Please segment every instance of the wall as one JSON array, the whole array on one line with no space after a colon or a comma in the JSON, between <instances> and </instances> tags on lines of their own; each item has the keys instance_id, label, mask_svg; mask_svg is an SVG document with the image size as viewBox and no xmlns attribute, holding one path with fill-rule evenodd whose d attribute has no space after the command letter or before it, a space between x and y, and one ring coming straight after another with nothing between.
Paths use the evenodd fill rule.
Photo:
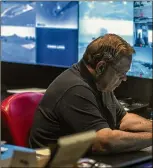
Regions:
<instances>
[{"instance_id":1,"label":"wall","mask_svg":"<svg viewBox=\"0 0 153 168\"><path fill-rule=\"evenodd\" d=\"M47 66L31 65L22 64L10 63L2 62L1 65L1 80L2 86L6 86L7 90L9 88L15 88L34 87L47 88L51 81L62 72L66 69L64 68L60 68ZM119 88L117 88L115 92L117 97L130 97L141 100L141 101L148 102L150 101L150 98L153 92L153 80L147 79L136 78L132 77L128 77L128 79L125 83L124 81Z\"/></svg>"},{"instance_id":2,"label":"wall","mask_svg":"<svg viewBox=\"0 0 153 168\"><path fill-rule=\"evenodd\" d=\"M7 87L8 88L15 88L34 87L38 87L47 88L51 81L58 75L63 71L66 69L62 68L59 68L48 66L33 65L23 64L12 63L2 62L1 65L1 83Z\"/></svg>"}]
</instances>

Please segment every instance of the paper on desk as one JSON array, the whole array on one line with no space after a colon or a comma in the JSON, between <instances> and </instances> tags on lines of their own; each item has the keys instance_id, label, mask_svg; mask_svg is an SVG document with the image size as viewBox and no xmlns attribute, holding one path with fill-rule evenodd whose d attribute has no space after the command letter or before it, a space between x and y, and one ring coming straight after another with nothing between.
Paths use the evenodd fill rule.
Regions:
<instances>
[{"instance_id":1,"label":"paper on desk","mask_svg":"<svg viewBox=\"0 0 153 168\"><path fill-rule=\"evenodd\" d=\"M37 155L49 156L51 153L49 148L40 148L42 149L37 149L35 150Z\"/></svg>"},{"instance_id":2,"label":"paper on desk","mask_svg":"<svg viewBox=\"0 0 153 168\"><path fill-rule=\"evenodd\" d=\"M150 147L147 147L141 150L142 151L152 152L153 148L152 146L148 146Z\"/></svg>"},{"instance_id":3,"label":"paper on desk","mask_svg":"<svg viewBox=\"0 0 153 168\"><path fill-rule=\"evenodd\" d=\"M37 149L35 150L36 152L37 163L37 167L44 167L50 158L50 155L51 153L49 148L40 148L42 149Z\"/></svg>"}]
</instances>

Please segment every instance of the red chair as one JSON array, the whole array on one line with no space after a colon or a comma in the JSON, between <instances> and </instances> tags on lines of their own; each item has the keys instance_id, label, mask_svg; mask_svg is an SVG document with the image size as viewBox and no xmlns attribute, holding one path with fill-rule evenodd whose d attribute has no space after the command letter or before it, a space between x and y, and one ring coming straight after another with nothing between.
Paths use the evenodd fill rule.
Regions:
<instances>
[{"instance_id":1,"label":"red chair","mask_svg":"<svg viewBox=\"0 0 153 168\"><path fill-rule=\"evenodd\" d=\"M32 126L34 114L37 107L43 95L42 93L27 92L25 93L18 93L10 96L1 102L1 116L3 121L6 125L12 137L13 143L18 146L22 146L26 147L28 143L28 140L29 132Z\"/></svg>"}]
</instances>

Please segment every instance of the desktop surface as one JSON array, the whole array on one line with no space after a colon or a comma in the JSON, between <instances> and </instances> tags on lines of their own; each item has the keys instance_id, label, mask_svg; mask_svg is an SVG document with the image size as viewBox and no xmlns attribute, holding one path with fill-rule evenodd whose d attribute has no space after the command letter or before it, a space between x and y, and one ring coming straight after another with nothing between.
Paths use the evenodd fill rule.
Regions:
<instances>
[{"instance_id":1,"label":"desktop surface","mask_svg":"<svg viewBox=\"0 0 153 168\"><path fill-rule=\"evenodd\" d=\"M151 168L153 167L152 158L153 160L152 153L152 146L149 147L137 152L133 152L123 153L111 155L107 155L97 154L89 156L88 156L86 160L93 160L100 165L104 167L104 165L110 165L110 167L122 167L139 168ZM3 153L1 153L1 161L4 161L5 163L5 159L8 163L8 158L9 160L12 156L14 150L24 151L33 152L34 150L32 149L11 145L3 144L5 145L1 145L1 147L4 147L8 149L8 150ZM84 158L81 159L84 160ZM100 168L100 166L98 167ZM5 164L6 166L6 163Z\"/></svg>"},{"instance_id":2,"label":"desktop surface","mask_svg":"<svg viewBox=\"0 0 153 168\"><path fill-rule=\"evenodd\" d=\"M130 168L153 168L153 161L152 160L148 160L150 161L147 161L135 164L134 165L129 167Z\"/></svg>"},{"instance_id":3,"label":"desktop surface","mask_svg":"<svg viewBox=\"0 0 153 168\"><path fill-rule=\"evenodd\" d=\"M133 152L128 152L116 154L108 155L103 155L99 153L98 153L94 155L89 156L89 159L92 159L99 163L106 164L106 165L110 165L112 167L130 167L135 165L140 166L146 165L153 166L152 162L153 158L152 153L152 146L149 147L139 151Z\"/></svg>"}]
</instances>

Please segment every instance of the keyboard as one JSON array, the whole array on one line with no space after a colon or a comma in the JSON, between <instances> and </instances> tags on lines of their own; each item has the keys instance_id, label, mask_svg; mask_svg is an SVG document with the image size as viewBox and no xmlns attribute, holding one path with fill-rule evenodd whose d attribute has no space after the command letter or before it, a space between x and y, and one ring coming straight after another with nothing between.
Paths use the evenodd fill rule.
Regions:
<instances>
[{"instance_id":1,"label":"keyboard","mask_svg":"<svg viewBox=\"0 0 153 168\"><path fill-rule=\"evenodd\" d=\"M119 100L120 104L123 106L124 110L129 111L130 111L142 108L147 107L148 107L149 103L148 103L134 102L130 104L129 104L126 102L122 100Z\"/></svg>"}]
</instances>

